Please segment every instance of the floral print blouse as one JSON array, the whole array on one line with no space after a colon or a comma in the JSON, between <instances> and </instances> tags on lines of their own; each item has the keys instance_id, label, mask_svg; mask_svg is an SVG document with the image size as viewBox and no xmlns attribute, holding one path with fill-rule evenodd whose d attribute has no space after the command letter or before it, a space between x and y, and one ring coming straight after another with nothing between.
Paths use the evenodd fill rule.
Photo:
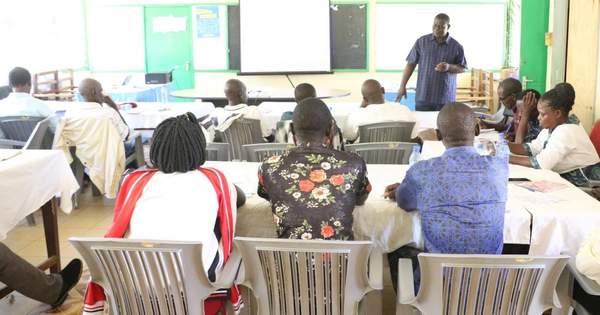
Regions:
<instances>
[{"instance_id":1,"label":"floral print blouse","mask_svg":"<svg viewBox=\"0 0 600 315\"><path fill-rule=\"evenodd\" d=\"M321 146L299 146L288 151L281 155L272 156L264 161L259 170L259 180L258 195L270 201L277 227L277 233L280 238L301 239L324 239L349 240L353 238L352 230L353 218L352 212L356 204L362 204L367 197L371 189L367 176L366 165L363 159L355 154L331 149Z\"/></svg>"}]
</instances>

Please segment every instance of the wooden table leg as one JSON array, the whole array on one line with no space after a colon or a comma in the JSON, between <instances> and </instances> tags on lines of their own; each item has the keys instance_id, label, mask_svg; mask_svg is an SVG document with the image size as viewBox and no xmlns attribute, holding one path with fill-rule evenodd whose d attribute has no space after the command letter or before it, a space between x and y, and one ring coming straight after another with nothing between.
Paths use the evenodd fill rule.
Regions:
<instances>
[{"instance_id":1,"label":"wooden table leg","mask_svg":"<svg viewBox=\"0 0 600 315\"><path fill-rule=\"evenodd\" d=\"M56 198L52 198L51 200L46 203L42 206L43 221L46 243L48 258L56 257L55 262L50 268L50 272L56 273L61 270L60 255L60 250L58 233L57 216L57 209Z\"/></svg>"}]
</instances>

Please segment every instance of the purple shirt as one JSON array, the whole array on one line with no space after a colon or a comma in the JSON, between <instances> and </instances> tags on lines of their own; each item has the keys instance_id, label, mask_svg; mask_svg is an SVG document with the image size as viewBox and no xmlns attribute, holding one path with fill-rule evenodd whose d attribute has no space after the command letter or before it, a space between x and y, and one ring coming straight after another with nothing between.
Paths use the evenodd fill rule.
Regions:
<instances>
[{"instance_id":1,"label":"purple shirt","mask_svg":"<svg viewBox=\"0 0 600 315\"><path fill-rule=\"evenodd\" d=\"M416 41L407 58L407 62L413 64L418 64L418 74L416 96L416 101L434 104L444 104L456 100L456 74L447 72L443 73L435 71L436 65L442 62L461 66L467 69L467 64L462 46L448 34L445 41L441 45L437 42L432 33L421 37Z\"/></svg>"}]
</instances>

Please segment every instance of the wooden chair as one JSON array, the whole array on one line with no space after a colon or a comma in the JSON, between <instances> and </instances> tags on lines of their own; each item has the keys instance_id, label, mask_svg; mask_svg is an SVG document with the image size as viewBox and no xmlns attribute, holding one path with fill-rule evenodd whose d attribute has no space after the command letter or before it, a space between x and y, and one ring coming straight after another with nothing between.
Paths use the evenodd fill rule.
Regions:
<instances>
[{"instance_id":1,"label":"wooden chair","mask_svg":"<svg viewBox=\"0 0 600 315\"><path fill-rule=\"evenodd\" d=\"M418 258L421 272L420 288L418 294L414 295L413 271L411 259L399 259L398 301L396 314L401 314L407 310L407 305L417 308L422 314L519 314L540 315L546 310L559 305L555 292L559 277L567 262L568 256L562 256L487 255L420 254Z\"/></svg>"},{"instance_id":2,"label":"wooden chair","mask_svg":"<svg viewBox=\"0 0 600 315\"><path fill-rule=\"evenodd\" d=\"M243 159L249 162L262 162L267 158L271 156L278 155L282 154L289 149L294 147L294 145L285 143L261 143L259 144L248 144L242 146L243 150Z\"/></svg>"},{"instance_id":3,"label":"wooden chair","mask_svg":"<svg viewBox=\"0 0 600 315\"><path fill-rule=\"evenodd\" d=\"M222 134L222 141L230 144L231 159L236 160L241 160L243 157L243 151L242 146L248 144L260 143L264 142L261 131L260 120L255 119L237 118Z\"/></svg>"},{"instance_id":4,"label":"wooden chair","mask_svg":"<svg viewBox=\"0 0 600 315\"><path fill-rule=\"evenodd\" d=\"M347 145L345 147L347 151L356 153L364 159L367 164L408 164L411 153L415 144L414 143L398 142L372 142L370 143L363 143Z\"/></svg>"},{"instance_id":5,"label":"wooden chair","mask_svg":"<svg viewBox=\"0 0 600 315\"><path fill-rule=\"evenodd\" d=\"M411 140L411 136L415 123L416 122L398 121L393 122L387 122L368 124L359 126L359 139L360 143L379 142L407 142Z\"/></svg>"},{"instance_id":6,"label":"wooden chair","mask_svg":"<svg viewBox=\"0 0 600 315\"><path fill-rule=\"evenodd\" d=\"M372 243L367 241L336 241L251 238L235 237L235 243L242 256L243 262L243 270L238 277L243 284L251 289L258 305L258 314L282 315L307 314L321 315L332 314L358 314L359 305L365 294L373 290L382 290L381 261L369 263L369 259L376 259L377 254L371 255Z\"/></svg>"},{"instance_id":7,"label":"wooden chair","mask_svg":"<svg viewBox=\"0 0 600 315\"><path fill-rule=\"evenodd\" d=\"M71 69L66 69L64 70L56 70L38 73L34 74L33 89L33 95L38 98L45 100L60 100L73 101L75 87L74 85L73 70Z\"/></svg>"},{"instance_id":8,"label":"wooden chair","mask_svg":"<svg viewBox=\"0 0 600 315\"><path fill-rule=\"evenodd\" d=\"M204 300L212 293L222 288L231 287L240 263L239 255L232 253L215 284L209 281L202 262L202 244L197 242L155 241L103 238L69 238L70 242L81 255L90 270L91 280L103 287L111 309L111 314L204 314Z\"/></svg>"},{"instance_id":9,"label":"wooden chair","mask_svg":"<svg viewBox=\"0 0 600 315\"><path fill-rule=\"evenodd\" d=\"M471 69L470 76L470 85L466 87L458 87L457 92L456 101L459 102L469 103L474 107L482 107L487 109L487 111L494 112L495 110L495 83L493 73L481 70L482 69Z\"/></svg>"}]
</instances>

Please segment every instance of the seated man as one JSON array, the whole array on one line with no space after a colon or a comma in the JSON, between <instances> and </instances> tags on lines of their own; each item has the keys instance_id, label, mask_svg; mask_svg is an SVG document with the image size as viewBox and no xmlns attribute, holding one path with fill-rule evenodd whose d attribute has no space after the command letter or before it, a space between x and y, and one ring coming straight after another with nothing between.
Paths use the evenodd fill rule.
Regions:
<instances>
[{"instance_id":1,"label":"seated man","mask_svg":"<svg viewBox=\"0 0 600 315\"><path fill-rule=\"evenodd\" d=\"M236 220L236 189L218 169L204 167L206 142L202 131L193 113L188 114L168 119L159 124L154 134L150 150L150 159L154 168L137 170L127 175L124 180L115 203L115 221L105 236L120 238L183 241L199 241L203 243L202 258L204 267L210 281L215 281L228 258L231 252ZM205 314L217 314L224 302L222 298L215 298L205 303ZM102 290L99 286L91 284L85 301L92 305L103 302L93 299L93 291ZM238 303L237 289L231 288L232 302Z\"/></svg>"},{"instance_id":2,"label":"seated man","mask_svg":"<svg viewBox=\"0 0 600 315\"><path fill-rule=\"evenodd\" d=\"M244 118L261 120L261 114L257 106L247 106L247 91L244 83L236 79L231 79L226 82L224 92L229 104L221 109L217 109L216 114L218 122L217 130L221 132L225 131L238 118ZM267 130L261 122L261 130L263 138L272 135L272 130Z\"/></svg>"},{"instance_id":3,"label":"seated man","mask_svg":"<svg viewBox=\"0 0 600 315\"><path fill-rule=\"evenodd\" d=\"M416 122L416 119L408 107L397 103L386 103L384 97L385 91L378 81L371 79L364 81L361 90L363 100L361 104L361 108L353 112L348 116L345 128L342 133L347 141L356 141L359 135L358 130L361 125L384 122L401 121ZM419 128L415 122L411 135L413 139L417 137Z\"/></svg>"},{"instance_id":4,"label":"seated man","mask_svg":"<svg viewBox=\"0 0 600 315\"><path fill-rule=\"evenodd\" d=\"M125 143L126 156L135 150L134 143L134 131L127 124L125 120L119 111L118 107L110 97L104 95L101 84L95 79L88 78L81 81L78 88L80 94L86 102L97 103L99 107L93 107L85 108L85 110L94 110L107 113L111 119L111 120L121 136L121 138Z\"/></svg>"},{"instance_id":5,"label":"seated man","mask_svg":"<svg viewBox=\"0 0 600 315\"><path fill-rule=\"evenodd\" d=\"M503 246L503 235L505 204L507 196L508 164L506 156L482 156L472 147L475 135L476 119L474 113L467 105L460 103L449 103L442 108L436 121L446 150L442 156L418 162L409 169L402 183L390 185L386 189L386 196L397 201L398 206L407 211L419 210L426 252L454 254L501 254ZM402 258L404 252L412 252L404 247L387 255L395 284L398 258ZM413 262L413 267L417 264L415 255Z\"/></svg>"},{"instance_id":6,"label":"seated man","mask_svg":"<svg viewBox=\"0 0 600 315\"><path fill-rule=\"evenodd\" d=\"M500 82L497 90L499 102L502 105L497 113L493 115L491 121L483 120L480 121L480 128L487 129L491 128L497 131L505 131L508 125L509 125L516 110L517 95L522 92L522 86L519 80L512 78L507 78Z\"/></svg>"},{"instance_id":7,"label":"seated man","mask_svg":"<svg viewBox=\"0 0 600 315\"><path fill-rule=\"evenodd\" d=\"M7 287L35 300L48 304L53 308L60 306L66 299L70 290L77 284L81 276L82 270L82 262L78 259L72 260L59 274L47 274L29 263L14 253L4 244L0 242L0 282L4 283Z\"/></svg>"},{"instance_id":8,"label":"seated man","mask_svg":"<svg viewBox=\"0 0 600 315\"><path fill-rule=\"evenodd\" d=\"M293 129L296 148L291 149L282 155L273 156L264 161L260 168L258 194L270 202L277 226L277 233L280 238L305 239L349 240L353 239L352 227L354 206L363 205L371 189L367 176L366 164L362 158L355 154L332 149L335 126L330 111L322 101L314 98L309 98L299 103L294 110L293 119Z\"/></svg>"},{"instance_id":9,"label":"seated man","mask_svg":"<svg viewBox=\"0 0 600 315\"><path fill-rule=\"evenodd\" d=\"M11 116L23 116L46 117L51 117L50 124L50 131L55 132L58 120L54 112L47 105L44 101L37 99L30 95L32 85L31 80L31 75L28 70L20 67L17 67L9 72L9 84L13 91L7 97L0 101L0 117Z\"/></svg>"},{"instance_id":10,"label":"seated man","mask_svg":"<svg viewBox=\"0 0 600 315\"><path fill-rule=\"evenodd\" d=\"M294 91L294 95L296 103L299 103L305 99L310 98L317 98L316 89L311 84L307 83L301 83L295 87ZM293 111L287 111L282 114L280 121L292 120L293 115Z\"/></svg>"}]
</instances>

